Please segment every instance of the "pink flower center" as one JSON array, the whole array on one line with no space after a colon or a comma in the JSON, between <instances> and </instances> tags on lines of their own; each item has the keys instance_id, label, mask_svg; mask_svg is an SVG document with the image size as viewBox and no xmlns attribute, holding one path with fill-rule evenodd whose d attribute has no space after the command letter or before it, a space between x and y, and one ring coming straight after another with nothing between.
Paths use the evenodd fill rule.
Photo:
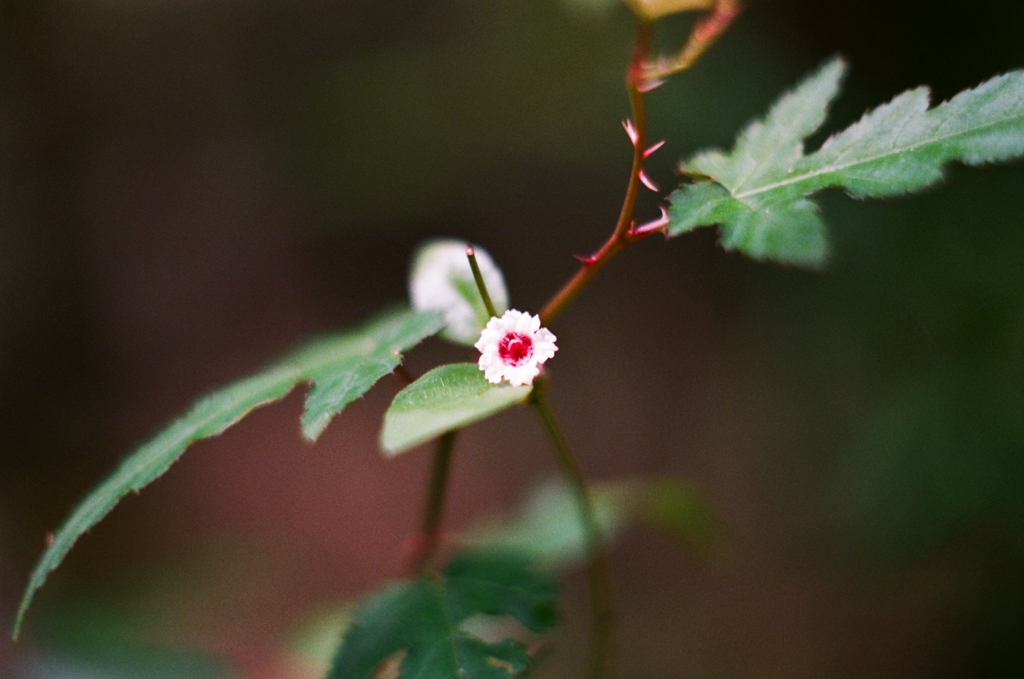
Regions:
<instances>
[{"instance_id":1,"label":"pink flower center","mask_svg":"<svg viewBox=\"0 0 1024 679\"><path fill-rule=\"evenodd\" d=\"M533 340L527 335L509 332L500 341L498 345L498 352L501 359L504 364L516 367L522 365L525 361L529 359L533 352Z\"/></svg>"}]
</instances>

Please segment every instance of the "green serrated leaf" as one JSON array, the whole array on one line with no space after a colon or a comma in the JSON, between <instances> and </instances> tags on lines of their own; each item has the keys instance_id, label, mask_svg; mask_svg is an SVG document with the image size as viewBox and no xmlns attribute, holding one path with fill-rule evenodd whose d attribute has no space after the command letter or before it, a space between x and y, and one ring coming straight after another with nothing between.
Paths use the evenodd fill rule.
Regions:
<instances>
[{"instance_id":1,"label":"green serrated leaf","mask_svg":"<svg viewBox=\"0 0 1024 679\"><path fill-rule=\"evenodd\" d=\"M465 619L477 613L512 616L531 631L541 632L557 624L557 589L550 577L539 578L530 567L532 560L517 550L482 550L462 552L454 556L444 572L449 610L460 619Z\"/></svg>"},{"instance_id":2,"label":"green serrated leaf","mask_svg":"<svg viewBox=\"0 0 1024 679\"><path fill-rule=\"evenodd\" d=\"M361 677L371 677L378 666L389 657L417 643L421 625L435 622L438 617L439 604L436 584L422 580L391 585L365 602L358 610L335 656L328 678L357 679Z\"/></svg>"},{"instance_id":3,"label":"green serrated leaf","mask_svg":"<svg viewBox=\"0 0 1024 679\"><path fill-rule=\"evenodd\" d=\"M718 522L706 499L690 485L673 478L625 480L591 485L591 496L596 516L606 543L613 543L628 526L640 522L652 525L681 540L693 549L704 551L716 540L719 531ZM499 522L489 522L469 531L462 541L473 548L498 548L515 550L532 561L561 568L577 565L586 560L587 542L574 493L559 481L550 481L542 484L533 492L516 515Z\"/></svg>"},{"instance_id":4,"label":"green serrated leaf","mask_svg":"<svg viewBox=\"0 0 1024 679\"><path fill-rule=\"evenodd\" d=\"M534 632L543 632L556 624L557 587L551 575L532 570L519 554L503 552L457 554L439 580L427 578L389 586L360 607L338 650L327 679L368 679L384 661L400 652L405 653L400 670L401 679L508 679L521 675L529 666L529 657L523 644L510 639L489 643L466 632L460 625L477 614L513 616Z\"/></svg>"},{"instance_id":5,"label":"green serrated leaf","mask_svg":"<svg viewBox=\"0 0 1024 679\"><path fill-rule=\"evenodd\" d=\"M333 418L350 403L362 395L380 379L394 370L402 362L402 353L440 330L444 326L440 314L433 312L414 313L408 310L381 316L354 333L343 333L316 341L292 356L288 361L300 367L303 377L314 384L307 397L302 422L303 435L314 442Z\"/></svg>"},{"instance_id":6,"label":"green serrated leaf","mask_svg":"<svg viewBox=\"0 0 1024 679\"><path fill-rule=\"evenodd\" d=\"M287 646L288 653L300 657L306 662L319 668L326 673L337 646L337 641L350 627L355 611L355 605L345 602L321 610L300 622L289 635Z\"/></svg>"},{"instance_id":7,"label":"green serrated leaf","mask_svg":"<svg viewBox=\"0 0 1024 679\"><path fill-rule=\"evenodd\" d=\"M532 386L513 387L505 383L495 385L489 384L476 364L462 363L441 366L430 371L397 394L386 414L381 437L381 446L386 453L394 456L440 435L486 418L529 398Z\"/></svg>"},{"instance_id":8,"label":"green serrated leaf","mask_svg":"<svg viewBox=\"0 0 1024 679\"><path fill-rule=\"evenodd\" d=\"M112 475L89 493L55 534L32 574L16 618L13 634L16 639L25 614L35 593L53 570L57 567L80 536L96 524L129 492L137 492L164 473L193 442L218 435L257 407L282 399L300 382L309 381L315 385L307 399L307 411L303 418L303 430L307 438L315 439L333 417L401 362L401 353L442 328L442 318L435 312L416 313L406 308L397 308L381 314L356 330L316 340L263 372L223 388L199 400L186 415L177 420L128 456Z\"/></svg>"},{"instance_id":9,"label":"green serrated leaf","mask_svg":"<svg viewBox=\"0 0 1024 679\"><path fill-rule=\"evenodd\" d=\"M1024 71L1016 71L992 79L930 110L930 91L924 87L909 91L867 114L861 120L828 140L817 152L804 156L803 140L821 127L845 71L844 62L834 59L780 100L763 120L752 123L739 137L730 155L717 151L703 152L680 166L685 174L710 177L714 182L698 181L671 194L669 236L676 236L702 226L720 224L721 243L727 250L738 250L754 258L804 266L821 266L828 252L825 227L808 195L827 188L842 188L855 197L888 197L920 190L940 181L944 164L958 161L972 166L1024 156Z\"/></svg>"}]
</instances>

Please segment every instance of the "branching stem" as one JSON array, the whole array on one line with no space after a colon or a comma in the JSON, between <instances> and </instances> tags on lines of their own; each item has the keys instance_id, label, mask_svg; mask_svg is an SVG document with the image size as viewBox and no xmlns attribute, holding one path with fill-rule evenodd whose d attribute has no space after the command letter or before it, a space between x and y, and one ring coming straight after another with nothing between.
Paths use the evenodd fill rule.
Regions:
<instances>
[{"instance_id":1,"label":"branching stem","mask_svg":"<svg viewBox=\"0 0 1024 679\"><path fill-rule=\"evenodd\" d=\"M556 450L563 475L575 496L587 546L592 615L592 635L589 678L594 679L606 679L613 675L613 653L615 618L613 583L607 550L596 515L592 499L580 465L546 400L544 377L537 377L529 402L537 412Z\"/></svg>"},{"instance_id":2,"label":"branching stem","mask_svg":"<svg viewBox=\"0 0 1024 679\"><path fill-rule=\"evenodd\" d=\"M647 151L647 125L645 93L658 84L654 78L688 67L732 20L738 8L737 0L721 0L714 17L700 24L676 63L652 62L653 22L638 17L632 52L625 78L632 116L631 140L634 146L632 166L625 196L613 233L597 252L583 260L583 266L549 301L540 312L541 323L546 326L565 309L607 263L625 247L664 230L656 221L638 229L634 217ZM615 617L613 584L608 554L582 470L546 400L544 377L536 378L530 400L554 445L564 477L575 495L587 546L592 615L592 644L589 676L593 679L608 679L613 673L613 654ZM450 463L457 432L449 432L438 439L430 485L424 511L420 545L414 562L416 575L426 575L433 569L439 544L439 530ZM472 248L466 248L476 284L489 314L496 315Z\"/></svg>"}]
</instances>

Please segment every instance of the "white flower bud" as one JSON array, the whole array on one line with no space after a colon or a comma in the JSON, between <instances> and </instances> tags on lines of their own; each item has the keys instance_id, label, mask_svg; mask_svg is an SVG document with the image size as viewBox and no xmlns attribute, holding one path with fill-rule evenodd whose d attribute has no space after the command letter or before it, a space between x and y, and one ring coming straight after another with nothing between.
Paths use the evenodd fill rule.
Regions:
<instances>
[{"instance_id":1,"label":"white flower bud","mask_svg":"<svg viewBox=\"0 0 1024 679\"><path fill-rule=\"evenodd\" d=\"M473 345L490 318L481 298L466 253L468 243L458 240L444 239L426 242L414 255L409 280L409 290L412 306L416 311L435 310L443 313L446 326L440 335L454 342L466 345ZM483 248L473 246L483 279L496 311L500 314L508 309L508 294L503 275L490 256Z\"/></svg>"}]
</instances>

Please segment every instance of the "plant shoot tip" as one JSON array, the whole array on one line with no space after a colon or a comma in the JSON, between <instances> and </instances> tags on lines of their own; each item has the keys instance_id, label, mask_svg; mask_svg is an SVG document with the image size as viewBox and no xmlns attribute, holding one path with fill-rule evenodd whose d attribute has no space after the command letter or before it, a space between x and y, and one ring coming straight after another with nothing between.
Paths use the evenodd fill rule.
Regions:
<instances>
[{"instance_id":1,"label":"plant shoot tip","mask_svg":"<svg viewBox=\"0 0 1024 679\"><path fill-rule=\"evenodd\" d=\"M628 136L631 142L634 146L638 143L638 133L631 119L626 120L622 121L622 125Z\"/></svg>"}]
</instances>

